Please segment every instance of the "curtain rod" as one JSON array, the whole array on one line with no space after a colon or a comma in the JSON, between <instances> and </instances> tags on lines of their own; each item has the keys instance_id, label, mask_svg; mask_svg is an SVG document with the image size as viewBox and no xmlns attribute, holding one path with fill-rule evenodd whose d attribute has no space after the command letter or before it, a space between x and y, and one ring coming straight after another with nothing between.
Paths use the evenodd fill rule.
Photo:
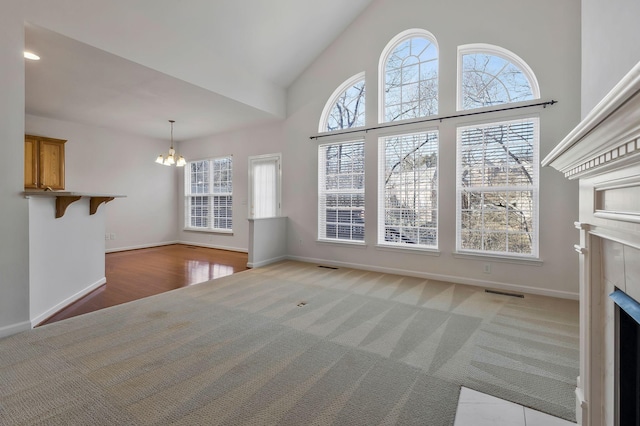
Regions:
<instances>
[{"instance_id":1,"label":"curtain rod","mask_svg":"<svg viewBox=\"0 0 640 426\"><path fill-rule=\"evenodd\" d=\"M508 107L482 111L472 112L433 118L424 119L408 122L390 124L358 129L339 132L329 133L314 136L310 136L310 140L319 139L325 137L336 136L362 132L367 132L373 130L383 129L420 123L436 121L442 122L443 120L464 117L499 112L541 106L546 109L547 104L551 106L559 102L555 100L540 102L539 103Z\"/></svg>"}]
</instances>

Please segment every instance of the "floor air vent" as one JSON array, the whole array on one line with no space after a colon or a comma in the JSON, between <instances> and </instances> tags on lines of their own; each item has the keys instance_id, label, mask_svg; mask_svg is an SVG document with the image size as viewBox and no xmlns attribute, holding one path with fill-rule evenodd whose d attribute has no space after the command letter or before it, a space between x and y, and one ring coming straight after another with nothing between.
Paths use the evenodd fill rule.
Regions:
<instances>
[{"instance_id":1,"label":"floor air vent","mask_svg":"<svg viewBox=\"0 0 640 426\"><path fill-rule=\"evenodd\" d=\"M487 289L485 289L485 292L488 293L507 296L513 297L524 298L524 294L520 294L505 292Z\"/></svg>"},{"instance_id":2,"label":"floor air vent","mask_svg":"<svg viewBox=\"0 0 640 426\"><path fill-rule=\"evenodd\" d=\"M335 267L320 265L318 265L319 268L323 268L327 269L336 270L340 268Z\"/></svg>"}]
</instances>

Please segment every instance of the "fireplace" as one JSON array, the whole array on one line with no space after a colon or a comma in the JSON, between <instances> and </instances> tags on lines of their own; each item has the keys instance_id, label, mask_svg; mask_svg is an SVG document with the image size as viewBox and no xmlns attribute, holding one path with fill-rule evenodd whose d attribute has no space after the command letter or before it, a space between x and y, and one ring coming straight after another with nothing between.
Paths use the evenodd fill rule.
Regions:
<instances>
[{"instance_id":1,"label":"fireplace","mask_svg":"<svg viewBox=\"0 0 640 426\"><path fill-rule=\"evenodd\" d=\"M579 201L579 219L575 224L579 232L579 243L573 247L579 253L580 279L580 370L576 390L576 416L579 424L586 426L640 426L640 311L637 301L640 301L640 62L602 100L542 161L542 166L550 166L562 172L568 179L578 181Z\"/></svg>"},{"instance_id":2,"label":"fireplace","mask_svg":"<svg viewBox=\"0 0 640 426\"><path fill-rule=\"evenodd\" d=\"M611 296L616 306L616 374L616 402L617 408L616 413L617 425L640 426L640 304L618 288Z\"/></svg>"}]
</instances>

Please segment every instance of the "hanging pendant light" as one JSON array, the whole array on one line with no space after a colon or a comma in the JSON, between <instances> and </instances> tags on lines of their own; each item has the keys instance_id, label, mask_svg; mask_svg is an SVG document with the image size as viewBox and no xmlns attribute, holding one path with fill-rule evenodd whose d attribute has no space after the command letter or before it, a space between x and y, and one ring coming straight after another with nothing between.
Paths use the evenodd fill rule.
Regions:
<instances>
[{"instance_id":1,"label":"hanging pendant light","mask_svg":"<svg viewBox=\"0 0 640 426\"><path fill-rule=\"evenodd\" d=\"M176 120L169 120L171 127L171 143L170 148L168 154L165 158L161 153L154 162L165 165L170 166L174 164L178 167L182 167L186 165L186 161L183 156L178 156L173 146L173 126Z\"/></svg>"}]
</instances>

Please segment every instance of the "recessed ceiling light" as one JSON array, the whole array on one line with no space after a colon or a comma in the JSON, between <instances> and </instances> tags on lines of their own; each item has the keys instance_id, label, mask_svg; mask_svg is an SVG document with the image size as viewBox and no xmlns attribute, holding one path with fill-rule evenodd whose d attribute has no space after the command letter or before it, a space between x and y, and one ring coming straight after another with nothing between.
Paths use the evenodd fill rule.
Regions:
<instances>
[{"instance_id":1,"label":"recessed ceiling light","mask_svg":"<svg viewBox=\"0 0 640 426\"><path fill-rule=\"evenodd\" d=\"M24 51L24 58L31 60L40 60L40 57L32 52Z\"/></svg>"}]
</instances>

